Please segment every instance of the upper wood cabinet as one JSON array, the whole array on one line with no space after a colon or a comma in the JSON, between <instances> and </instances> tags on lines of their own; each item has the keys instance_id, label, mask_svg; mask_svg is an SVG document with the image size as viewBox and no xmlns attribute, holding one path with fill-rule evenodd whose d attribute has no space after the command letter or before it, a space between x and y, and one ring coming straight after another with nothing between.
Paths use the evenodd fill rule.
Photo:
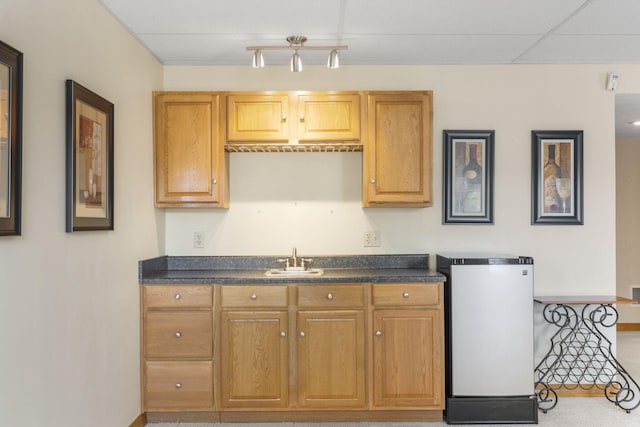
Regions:
<instances>
[{"instance_id":1,"label":"upper wood cabinet","mask_svg":"<svg viewBox=\"0 0 640 427\"><path fill-rule=\"evenodd\" d=\"M231 143L239 142L250 143L270 143L294 144L307 142L360 141L361 99L359 93L302 93L292 92L271 94L257 93L232 93L227 96L227 141Z\"/></svg>"},{"instance_id":2,"label":"upper wood cabinet","mask_svg":"<svg viewBox=\"0 0 640 427\"><path fill-rule=\"evenodd\" d=\"M370 92L367 96L367 114L368 120L367 139L363 148L363 206L368 207L423 207L432 205L432 95L431 91L413 92Z\"/></svg>"},{"instance_id":3,"label":"upper wood cabinet","mask_svg":"<svg viewBox=\"0 0 640 427\"><path fill-rule=\"evenodd\" d=\"M285 94L264 95L266 94L232 94L227 97L228 110L227 119L227 140L232 142L241 141L266 141L270 142L287 141L289 137L289 97Z\"/></svg>"},{"instance_id":4,"label":"upper wood cabinet","mask_svg":"<svg viewBox=\"0 0 640 427\"><path fill-rule=\"evenodd\" d=\"M299 141L355 141L360 140L360 94L320 94L298 95L297 100L298 114L296 118L298 131L297 137Z\"/></svg>"},{"instance_id":5,"label":"upper wood cabinet","mask_svg":"<svg viewBox=\"0 0 640 427\"><path fill-rule=\"evenodd\" d=\"M223 109L220 105L220 95L212 93L182 92L156 92L154 96L154 144L155 166L155 207L227 207L228 198L223 132L224 126L221 126Z\"/></svg>"}]
</instances>

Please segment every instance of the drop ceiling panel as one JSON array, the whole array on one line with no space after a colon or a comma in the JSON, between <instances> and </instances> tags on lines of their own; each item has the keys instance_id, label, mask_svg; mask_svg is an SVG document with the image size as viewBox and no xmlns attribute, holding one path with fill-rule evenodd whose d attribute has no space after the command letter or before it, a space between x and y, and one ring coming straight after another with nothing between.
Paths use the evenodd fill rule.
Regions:
<instances>
[{"instance_id":1,"label":"drop ceiling panel","mask_svg":"<svg viewBox=\"0 0 640 427\"><path fill-rule=\"evenodd\" d=\"M640 34L640 1L636 0L599 0L591 2L581 11L565 23L562 27L558 29L557 33L562 34L581 34L585 35L592 34Z\"/></svg>"},{"instance_id":2,"label":"drop ceiling panel","mask_svg":"<svg viewBox=\"0 0 640 427\"><path fill-rule=\"evenodd\" d=\"M379 62L375 51L371 51L365 48L369 43L373 43L381 50L385 52L385 64L412 65L429 63L452 64L484 64L509 63L514 56L533 43L538 38L534 36L507 36L485 35L479 36L457 35L409 36L385 36L351 37L347 35L344 40L349 43L349 51L345 52L343 62L348 63L352 61L359 64L375 64Z\"/></svg>"},{"instance_id":3,"label":"drop ceiling panel","mask_svg":"<svg viewBox=\"0 0 640 427\"><path fill-rule=\"evenodd\" d=\"M318 1L298 0L134 0L100 0L112 13L120 18L121 22L135 33L142 34L259 34L300 33L337 32L340 12L340 0L324 0Z\"/></svg>"},{"instance_id":4,"label":"drop ceiling panel","mask_svg":"<svg viewBox=\"0 0 640 427\"><path fill-rule=\"evenodd\" d=\"M640 36L610 35L592 35L586 36L564 35L553 35L546 38L519 59L519 62L530 63L640 63Z\"/></svg>"},{"instance_id":5,"label":"drop ceiling panel","mask_svg":"<svg viewBox=\"0 0 640 427\"><path fill-rule=\"evenodd\" d=\"M345 32L381 34L542 34L558 24L584 2L584 0L468 0L348 0L346 4L345 23Z\"/></svg>"}]
</instances>

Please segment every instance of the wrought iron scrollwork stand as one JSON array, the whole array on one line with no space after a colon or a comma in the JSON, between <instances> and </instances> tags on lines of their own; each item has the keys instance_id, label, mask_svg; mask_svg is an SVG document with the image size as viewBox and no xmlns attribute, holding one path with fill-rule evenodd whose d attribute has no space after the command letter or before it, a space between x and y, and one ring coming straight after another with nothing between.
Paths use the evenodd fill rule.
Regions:
<instances>
[{"instance_id":1,"label":"wrought iron scrollwork stand","mask_svg":"<svg viewBox=\"0 0 640 427\"><path fill-rule=\"evenodd\" d=\"M586 390L596 387L602 390L607 399L628 413L640 406L640 388L636 382L617 360L613 354L611 341L605 337L600 328L614 327L618 319L618 312L612 304L605 303L585 304L579 313L570 305L558 303L545 304L543 312L544 320L560 328L551 338L551 348L535 369L535 389L538 399L539 409L546 413L557 405L558 396L556 390L562 387L569 389L579 388Z\"/></svg>"}]
</instances>

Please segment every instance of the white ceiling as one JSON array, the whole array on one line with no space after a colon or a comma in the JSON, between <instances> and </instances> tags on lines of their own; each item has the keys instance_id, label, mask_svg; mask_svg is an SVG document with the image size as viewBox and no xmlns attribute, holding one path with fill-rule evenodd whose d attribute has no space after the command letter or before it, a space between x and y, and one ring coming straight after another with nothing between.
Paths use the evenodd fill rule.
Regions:
<instances>
[{"instance_id":1,"label":"white ceiling","mask_svg":"<svg viewBox=\"0 0 640 427\"><path fill-rule=\"evenodd\" d=\"M575 63L640 63L640 0L100 0L163 64L241 65L250 63L252 54L244 49L250 45L287 45L286 36L303 35L309 37L306 45L347 44L349 49L341 53L341 64L346 65L490 64ZM326 53L304 52L304 64L326 64ZM275 52L265 52L265 64L284 64L291 53L281 52L282 59L277 57Z\"/></svg>"},{"instance_id":2,"label":"white ceiling","mask_svg":"<svg viewBox=\"0 0 640 427\"><path fill-rule=\"evenodd\" d=\"M290 35L308 36L306 46L344 44L350 48L340 53L341 65L511 64L640 63L640 0L98 0L162 63L168 65L251 65L251 52L246 51L246 46L265 45L287 45L286 37ZM640 97L616 95L617 137L640 138L640 128L632 126L628 122L640 118ZM266 65L286 65L291 53L286 51L268 51L264 53ZM327 52L305 51L300 53L305 65L326 64Z\"/></svg>"}]
</instances>

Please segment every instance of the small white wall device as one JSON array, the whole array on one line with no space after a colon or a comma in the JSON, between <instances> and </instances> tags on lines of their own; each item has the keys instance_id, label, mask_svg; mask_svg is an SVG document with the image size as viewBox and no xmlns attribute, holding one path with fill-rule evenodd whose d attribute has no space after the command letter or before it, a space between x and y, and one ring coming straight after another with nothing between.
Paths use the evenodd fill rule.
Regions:
<instances>
[{"instance_id":1,"label":"small white wall device","mask_svg":"<svg viewBox=\"0 0 640 427\"><path fill-rule=\"evenodd\" d=\"M619 74L616 72L609 72L607 76L606 90L610 91L614 91L616 90L619 78Z\"/></svg>"}]
</instances>

